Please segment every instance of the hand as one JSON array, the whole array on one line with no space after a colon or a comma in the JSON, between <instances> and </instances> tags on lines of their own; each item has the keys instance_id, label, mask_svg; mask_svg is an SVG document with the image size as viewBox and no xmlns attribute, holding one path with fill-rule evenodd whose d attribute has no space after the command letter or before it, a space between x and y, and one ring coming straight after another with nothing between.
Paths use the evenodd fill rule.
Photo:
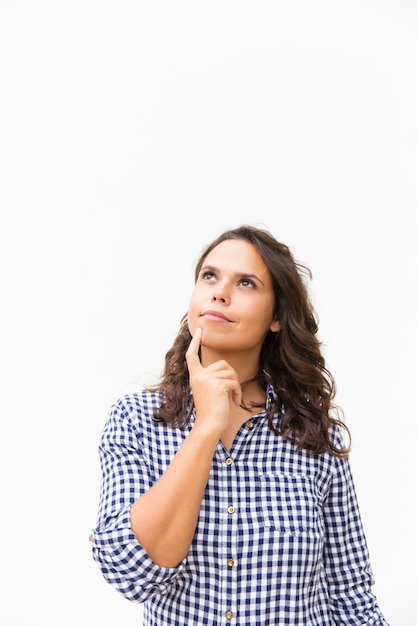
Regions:
<instances>
[{"instance_id":1,"label":"hand","mask_svg":"<svg viewBox=\"0 0 417 626\"><path fill-rule=\"evenodd\" d=\"M188 348L186 356L190 380L196 411L196 425L209 427L219 438L221 434L227 427L229 422L230 404L233 400L239 407L242 397L242 392L236 371L224 360L217 361L206 367L203 367L198 354L202 336L202 330L197 328Z\"/></svg>"}]
</instances>

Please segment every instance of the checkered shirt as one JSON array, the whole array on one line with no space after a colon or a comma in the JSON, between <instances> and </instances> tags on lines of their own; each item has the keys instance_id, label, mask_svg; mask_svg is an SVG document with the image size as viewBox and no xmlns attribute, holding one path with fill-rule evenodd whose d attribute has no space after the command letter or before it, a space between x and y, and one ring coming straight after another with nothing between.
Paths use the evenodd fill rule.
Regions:
<instances>
[{"instance_id":1,"label":"checkered shirt","mask_svg":"<svg viewBox=\"0 0 417 626\"><path fill-rule=\"evenodd\" d=\"M93 556L107 581L129 600L144 603L144 626L314 626L347 625L388 626L371 591L373 576L348 460L336 458L328 454L314 455L296 450L294 445L273 433L267 426L266 410L250 418L239 430L229 453L220 441L215 452L193 541L184 560L174 568L159 567L149 557L130 529L129 510L132 504L160 478L192 427L193 420L184 430L151 420L159 396L146 390L121 397L111 408L100 442L102 481L97 524L91 535ZM274 399L274 391L269 387L267 405ZM343 446L341 434L337 433L339 444Z\"/></svg>"}]
</instances>

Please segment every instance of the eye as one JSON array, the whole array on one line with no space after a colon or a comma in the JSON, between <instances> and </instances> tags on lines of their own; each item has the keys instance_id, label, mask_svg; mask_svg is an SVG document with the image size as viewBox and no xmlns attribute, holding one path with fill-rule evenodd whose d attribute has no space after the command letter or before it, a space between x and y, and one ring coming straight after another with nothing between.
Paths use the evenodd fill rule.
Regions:
<instances>
[{"instance_id":1,"label":"eye","mask_svg":"<svg viewBox=\"0 0 417 626\"><path fill-rule=\"evenodd\" d=\"M240 279L239 284L245 287L256 288L255 282L250 279L244 277Z\"/></svg>"},{"instance_id":2,"label":"eye","mask_svg":"<svg viewBox=\"0 0 417 626\"><path fill-rule=\"evenodd\" d=\"M214 272L210 270L204 270L201 274L201 279L204 280L211 280L216 278L216 276Z\"/></svg>"}]
</instances>

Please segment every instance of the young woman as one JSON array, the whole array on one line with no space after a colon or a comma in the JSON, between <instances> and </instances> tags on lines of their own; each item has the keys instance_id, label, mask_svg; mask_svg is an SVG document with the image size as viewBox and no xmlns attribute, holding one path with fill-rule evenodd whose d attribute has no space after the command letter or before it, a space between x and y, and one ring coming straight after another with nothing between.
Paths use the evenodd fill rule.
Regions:
<instances>
[{"instance_id":1,"label":"young woman","mask_svg":"<svg viewBox=\"0 0 417 626\"><path fill-rule=\"evenodd\" d=\"M349 464L349 433L334 408L334 380L325 365L317 335L317 325L305 281L310 272L295 261L289 249L267 232L247 225L225 232L205 249L196 267L195 285L188 309L172 347L167 353L163 375L158 385L121 398L112 406L101 440L102 487L97 525L91 536L93 554L106 580L131 601L144 602L145 626L256 626L298 625L302 626L355 625L388 626L371 591L373 577Z\"/></svg>"}]
</instances>

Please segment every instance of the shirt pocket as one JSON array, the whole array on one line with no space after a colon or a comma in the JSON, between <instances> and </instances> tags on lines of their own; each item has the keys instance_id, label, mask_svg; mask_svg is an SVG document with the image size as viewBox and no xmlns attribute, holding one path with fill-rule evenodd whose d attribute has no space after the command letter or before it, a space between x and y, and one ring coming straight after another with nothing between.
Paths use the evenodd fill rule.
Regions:
<instances>
[{"instance_id":1,"label":"shirt pocket","mask_svg":"<svg viewBox=\"0 0 417 626\"><path fill-rule=\"evenodd\" d=\"M272 473L263 473L259 475L261 496L261 510L265 527L293 534L319 532L321 524L320 508L320 498L315 484L311 477L302 474Z\"/></svg>"}]
</instances>

